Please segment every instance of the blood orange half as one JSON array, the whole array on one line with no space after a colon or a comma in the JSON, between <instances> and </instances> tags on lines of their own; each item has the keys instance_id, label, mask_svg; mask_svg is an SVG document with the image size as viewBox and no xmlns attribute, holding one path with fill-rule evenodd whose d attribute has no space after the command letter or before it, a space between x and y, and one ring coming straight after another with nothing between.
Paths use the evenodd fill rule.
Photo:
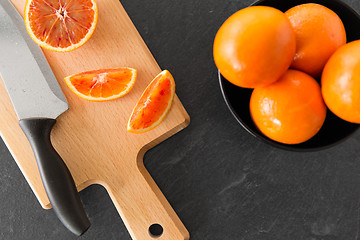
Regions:
<instances>
[{"instance_id":1,"label":"blood orange half","mask_svg":"<svg viewBox=\"0 0 360 240\"><path fill-rule=\"evenodd\" d=\"M160 124L166 116L170 109L172 105L173 100L175 93L175 83L173 78L169 71L165 70L155 77L147 87L137 103L129 119L127 127L127 131L134 133L143 133L151 130Z\"/></svg>"},{"instance_id":2,"label":"blood orange half","mask_svg":"<svg viewBox=\"0 0 360 240\"><path fill-rule=\"evenodd\" d=\"M123 67L124 68L104 69L96 70L79 73L69 76L65 78L66 83L71 90L77 95L82 98L91 101L107 101L116 99L121 97L128 93L131 89L135 83L137 74L136 70L131 68Z\"/></svg>"},{"instance_id":3,"label":"blood orange half","mask_svg":"<svg viewBox=\"0 0 360 240\"><path fill-rule=\"evenodd\" d=\"M65 52L73 50L81 46L90 38L94 31L97 23L98 13L97 5L94 0L27 0L25 8L24 18L27 31L33 40L40 46L49 50L61 52Z\"/></svg>"}]
</instances>

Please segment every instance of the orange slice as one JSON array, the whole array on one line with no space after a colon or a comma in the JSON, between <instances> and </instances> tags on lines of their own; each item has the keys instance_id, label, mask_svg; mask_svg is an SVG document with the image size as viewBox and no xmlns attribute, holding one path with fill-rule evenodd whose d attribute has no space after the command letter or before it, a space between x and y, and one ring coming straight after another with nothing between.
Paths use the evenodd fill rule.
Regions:
<instances>
[{"instance_id":1,"label":"orange slice","mask_svg":"<svg viewBox=\"0 0 360 240\"><path fill-rule=\"evenodd\" d=\"M170 109L172 104L175 93L175 83L173 78L169 71L165 70L152 80L143 93L136 105L129 119L127 127L127 131L134 133L143 133L151 130L160 124L166 116Z\"/></svg>"},{"instance_id":2,"label":"orange slice","mask_svg":"<svg viewBox=\"0 0 360 240\"><path fill-rule=\"evenodd\" d=\"M128 93L131 89L136 81L137 71L131 68L123 67L124 68L104 69L96 70L84 72L72 75L65 78L65 81L68 86L75 94L84 99L91 101L107 101L116 99L121 97Z\"/></svg>"},{"instance_id":3,"label":"orange slice","mask_svg":"<svg viewBox=\"0 0 360 240\"><path fill-rule=\"evenodd\" d=\"M27 0L25 7L24 19L27 31L33 40L40 46L49 50L61 52L65 52L73 50L81 46L91 37L96 27L98 16L98 11L96 3L94 0Z\"/></svg>"}]
</instances>

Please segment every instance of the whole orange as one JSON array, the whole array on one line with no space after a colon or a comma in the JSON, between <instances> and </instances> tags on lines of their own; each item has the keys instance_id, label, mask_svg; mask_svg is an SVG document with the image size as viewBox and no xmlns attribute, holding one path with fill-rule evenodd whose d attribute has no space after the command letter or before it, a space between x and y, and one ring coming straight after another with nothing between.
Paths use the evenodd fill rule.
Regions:
<instances>
[{"instance_id":1,"label":"whole orange","mask_svg":"<svg viewBox=\"0 0 360 240\"><path fill-rule=\"evenodd\" d=\"M307 73L315 77L320 76L324 66L330 57L338 48L346 43L346 34L344 26L341 20L335 12L324 6L312 3L295 6L284 13L289 19L296 35L296 53L291 67Z\"/></svg>"},{"instance_id":2,"label":"whole orange","mask_svg":"<svg viewBox=\"0 0 360 240\"><path fill-rule=\"evenodd\" d=\"M254 6L240 10L228 18L219 29L214 40L213 53L216 66L227 80L238 86L246 88L252 88L269 84L276 81L289 67L294 56L296 48L295 43L295 35L292 29L289 21L282 12L274 8L262 6Z\"/></svg>"},{"instance_id":3,"label":"whole orange","mask_svg":"<svg viewBox=\"0 0 360 240\"><path fill-rule=\"evenodd\" d=\"M344 120L355 123L360 123L360 40L358 40L347 44L338 49L331 57L327 63L324 69L321 81L323 98L329 109L336 115Z\"/></svg>"},{"instance_id":4,"label":"whole orange","mask_svg":"<svg viewBox=\"0 0 360 240\"><path fill-rule=\"evenodd\" d=\"M278 81L270 85L263 87L255 88L251 96L250 103L250 111L254 122L261 132L269 138L282 143L289 144L296 144L304 142L313 137L320 129L325 121L326 113L326 107L322 98L320 87L314 78L307 74L296 70L288 70Z\"/></svg>"}]
</instances>

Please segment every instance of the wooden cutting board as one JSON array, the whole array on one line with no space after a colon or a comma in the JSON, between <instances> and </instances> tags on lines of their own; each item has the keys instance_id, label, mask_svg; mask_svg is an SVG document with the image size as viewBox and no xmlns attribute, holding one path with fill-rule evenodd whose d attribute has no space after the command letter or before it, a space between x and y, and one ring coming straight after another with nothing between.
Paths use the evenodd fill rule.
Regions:
<instances>
[{"instance_id":1,"label":"wooden cutting board","mask_svg":"<svg viewBox=\"0 0 360 240\"><path fill-rule=\"evenodd\" d=\"M175 97L173 105L166 119L156 128L148 133L140 134L134 134L126 132L126 124L133 108L146 86L161 70L125 11L118 0L97 0L99 11L98 25L92 38L82 47L69 53L57 53L44 50L45 55L68 101L70 109L59 117L53 130L51 138L55 148L65 161L76 182L79 191L92 184L101 184L106 188L133 239L144 240L153 238L149 233L149 226L156 223L163 227L164 231L159 239L189 239L189 234L184 226L143 165L143 157L146 151L167 138L189 125L189 117L178 98ZM129 94L117 100L99 103L82 100L70 91L63 80L65 76L87 70L118 67L123 66L133 67L138 70L138 76L136 84ZM47 209L51 207L42 184L31 148L24 134L18 125L18 121L2 80L0 80L0 132L2 137L43 208ZM24 10L25 0L11 0L21 14Z\"/></svg>"}]
</instances>

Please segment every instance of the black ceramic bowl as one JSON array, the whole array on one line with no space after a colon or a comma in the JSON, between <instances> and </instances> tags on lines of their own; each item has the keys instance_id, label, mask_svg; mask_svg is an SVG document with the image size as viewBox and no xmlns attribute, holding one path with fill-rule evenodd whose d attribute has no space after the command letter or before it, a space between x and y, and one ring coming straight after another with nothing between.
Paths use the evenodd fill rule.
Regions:
<instances>
[{"instance_id":1,"label":"black ceramic bowl","mask_svg":"<svg viewBox=\"0 0 360 240\"><path fill-rule=\"evenodd\" d=\"M219 73L219 80L222 93L227 105L235 118L250 134L274 146L289 150L298 151L309 151L318 150L332 146L348 137L358 129L359 125L350 123L340 119L328 110L325 122L320 131L312 138L304 143L292 145L284 144L271 140L260 132L253 122L250 114L249 105L252 89L241 88L230 83ZM360 16L351 8L339 0L314 0L310 1L306 0L260 0L251 5L257 5L270 6L278 9L284 12L289 9L297 5L307 3L317 3L325 6L336 12L343 22L346 30L347 38L347 42L360 39Z\"/></svg>"}]
</instances>

